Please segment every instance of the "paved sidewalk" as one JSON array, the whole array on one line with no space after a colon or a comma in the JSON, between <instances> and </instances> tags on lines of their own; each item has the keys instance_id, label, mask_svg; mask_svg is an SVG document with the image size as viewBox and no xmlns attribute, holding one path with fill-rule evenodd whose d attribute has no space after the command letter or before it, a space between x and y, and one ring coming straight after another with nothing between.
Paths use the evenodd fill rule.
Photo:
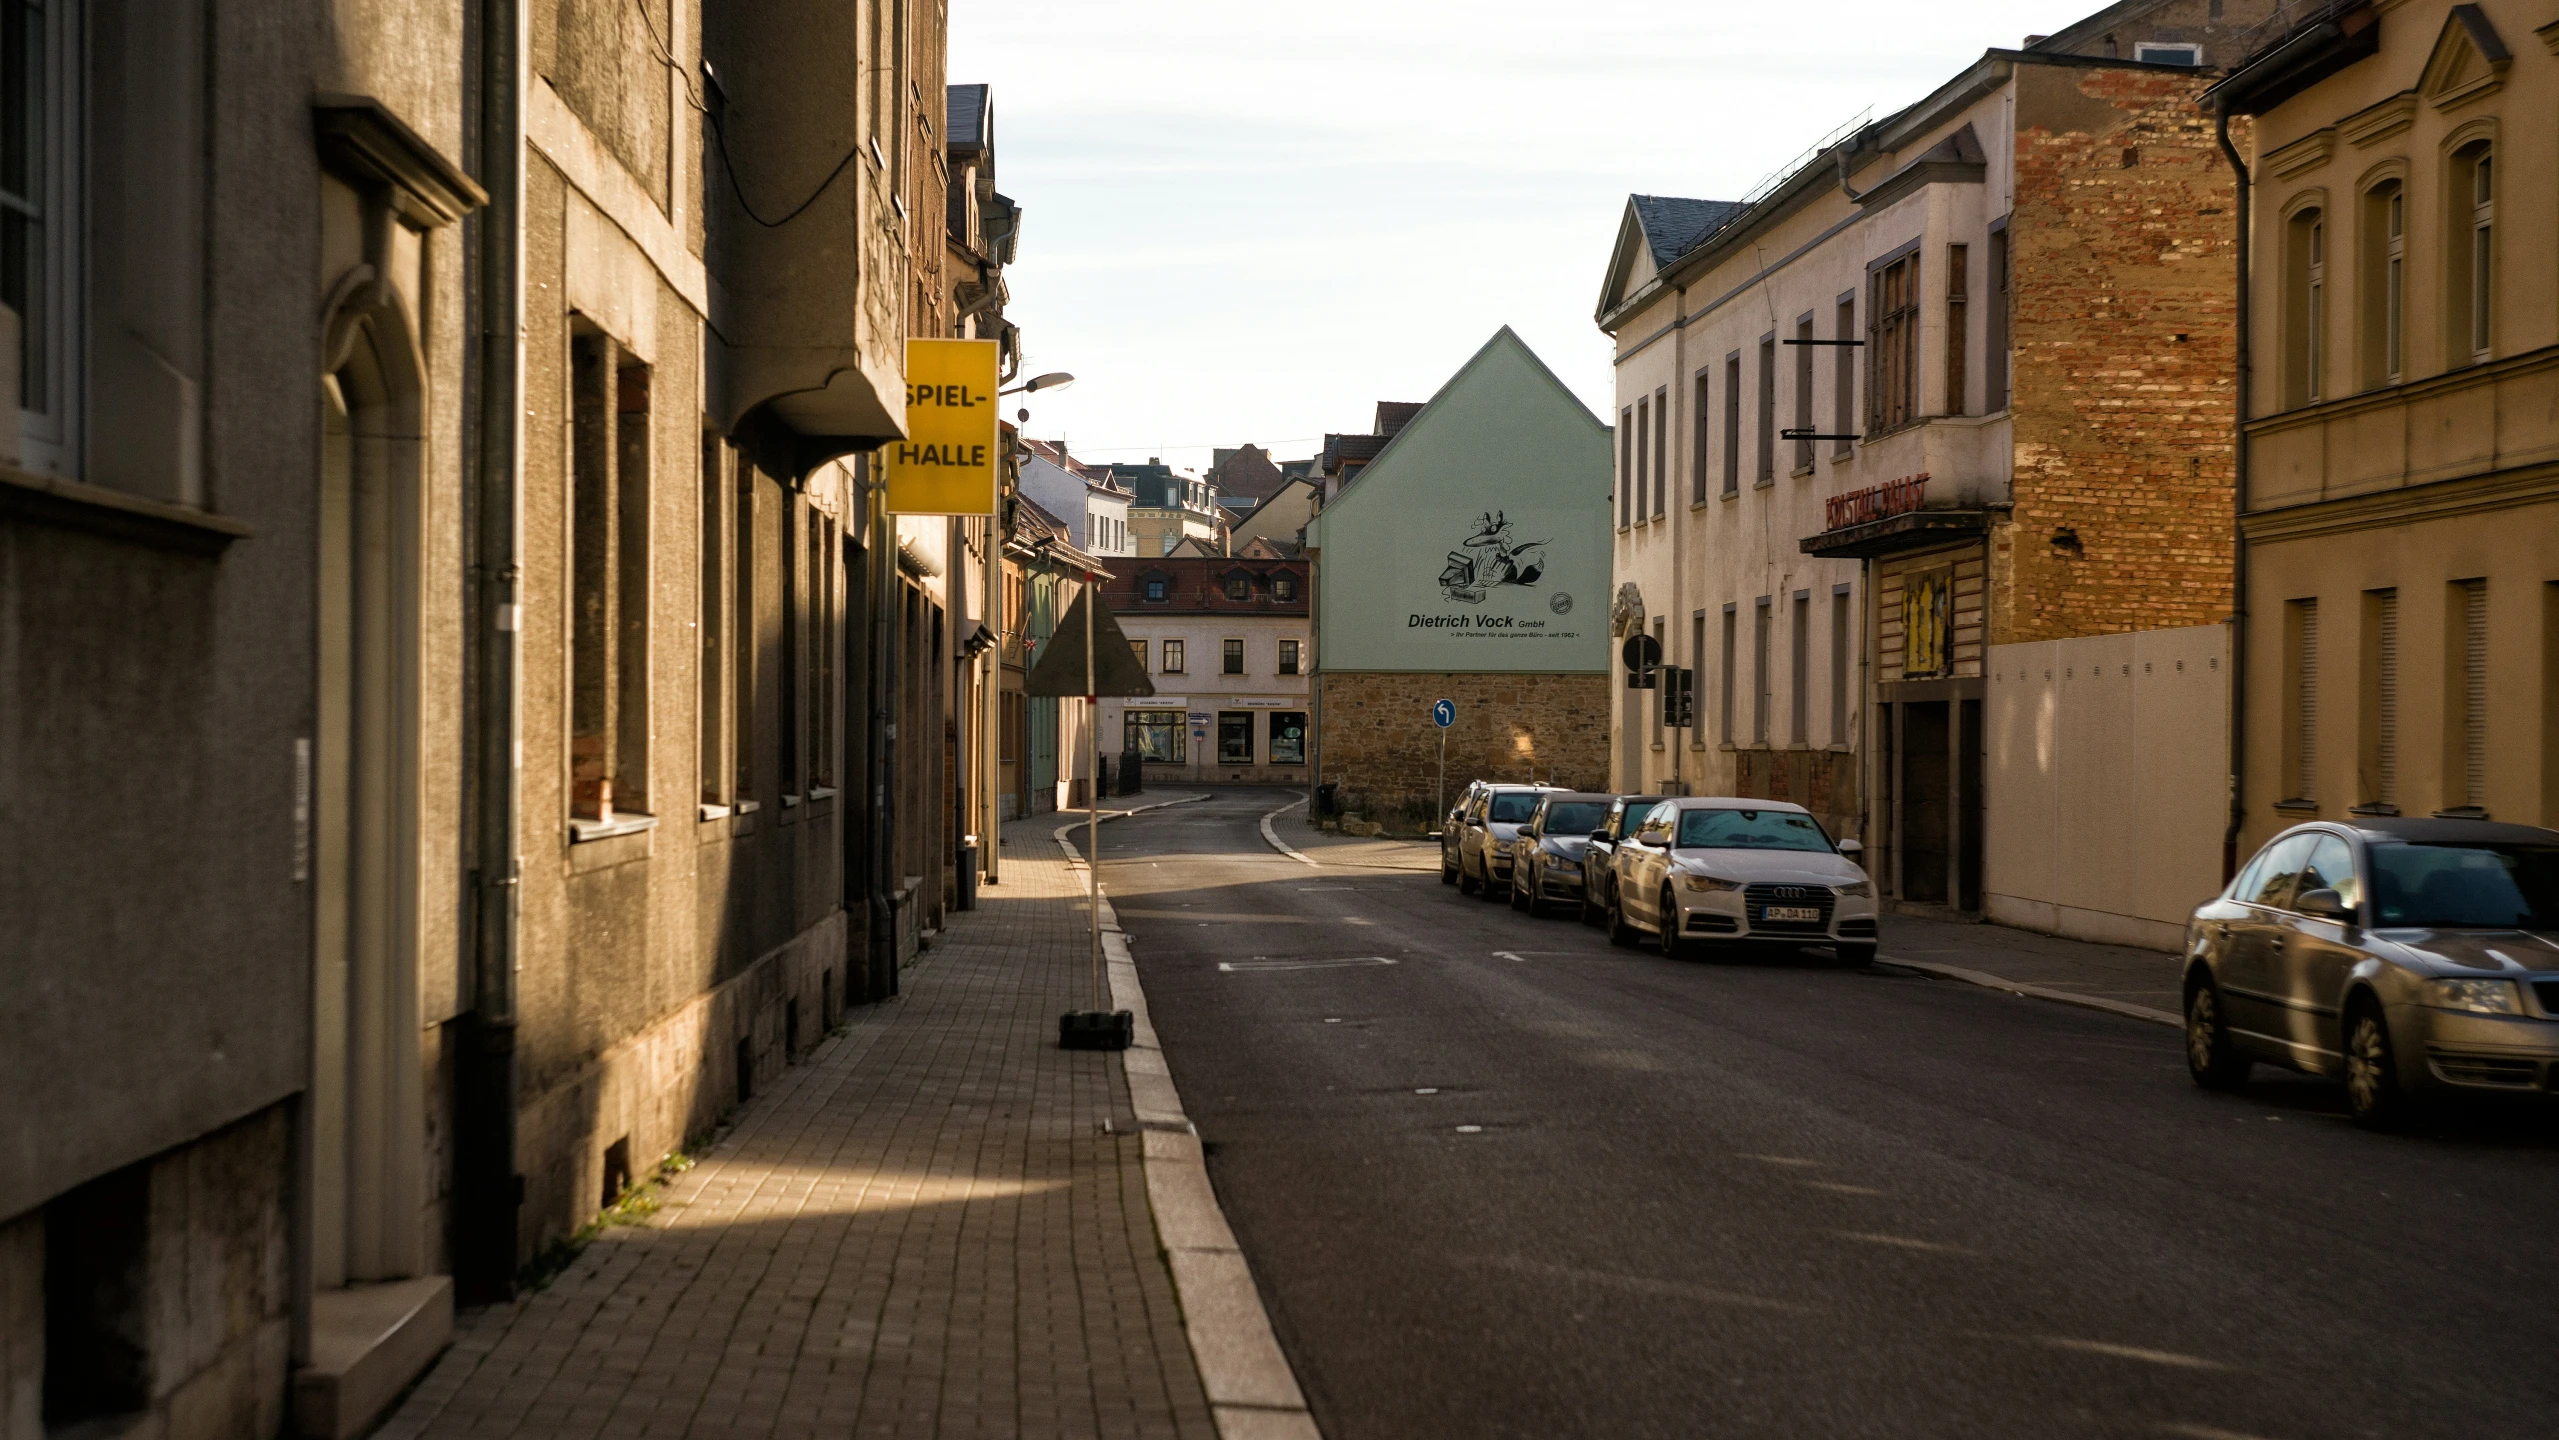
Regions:
<instances>
[{"instance_id":1,"label":"paved sidewalk","mask_svg":"<svg viewBox=\"0 0 2559 1440\"><path fill-rule=\"evenodd\" d=\"M2075 999L2099 1009L2141 1012L2138 1018L2177 1023L2182 1010L2180 959L2171 953L2081 941L1987 924L1955 922L1888 914L1882 921L1880 958L1944 976L2059 999Z\"/></svg>"},{"instance_id":2,"label":"paved sidewalk","mask_svg":"<svg viewBox=\"0 0 2559 1440\"><path fill-rule=\"evenodd\" d=\"M1058 816L1006 825L1002 877L903 979L901 999L864 1009L747 1108L709 1156L673 1182L648 1223L606 1230L551 1286L512 1305L465 1314L453 1346L381 1432L384 1437L949 1437L994 1436L1209 1437L1216 1433L1151 1213L1138 1134L1106 1133L1102 1122L1131 1112L1122 1058L1056 1047L1056 1015L1088 1003L1086 920L1073 903L1081 887L1052 839Z\"/></svg>"}]
</instances>

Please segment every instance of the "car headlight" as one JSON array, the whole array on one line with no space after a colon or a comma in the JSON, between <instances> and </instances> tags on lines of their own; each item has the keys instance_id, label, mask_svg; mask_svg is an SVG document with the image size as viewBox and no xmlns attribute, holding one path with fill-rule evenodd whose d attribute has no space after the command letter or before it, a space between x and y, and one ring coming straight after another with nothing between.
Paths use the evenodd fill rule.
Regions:
<instances>
[{"instance_id":1,"label":"car headlight","mask_svg":"<svg viewBox=\"0 0 2559 1440\"><path fill-rule=\"evenodd\" d=\"M1567 856L1555 855L1547 863L1548 872L1562 874L1579 874L1582 865L1576 860Z\"/></svg>"},{"instance_id":2,"label":"car headlight","mask_svg":"<svg viewBox=\"0 0 2559 1440\"><path fill-rule=\"evenodd\" d=\"M1742 882L1708 875L1691 873L1681 875L1681 882L1685 889L1696 892L1728 892L1742 890Z\"/></svg>"},{"instance_id":3,"label":"car headlight","mask_svg":"<svg viewBox=\"0 0 2559 1440\"><path fill-rule=\"evenodd\" d=\"M1835 887L1838 896L1853 898L1873 898L1874 890L1871 881L1862 881L1851 884Z\"/></svg>"},{"instance_id":4,"label":"car headlight","mask_svg":"<svg viewBox=\"0 0 2559 1440\"><path fill-rule=\"evenodd\" d=\"M2477 1014L2512 1015L2521 1013L2519 993L2513 981L2501 979L2432 979L2425 984L2424 1003L2431 1007Z\"/></svg>"}]
</instances>

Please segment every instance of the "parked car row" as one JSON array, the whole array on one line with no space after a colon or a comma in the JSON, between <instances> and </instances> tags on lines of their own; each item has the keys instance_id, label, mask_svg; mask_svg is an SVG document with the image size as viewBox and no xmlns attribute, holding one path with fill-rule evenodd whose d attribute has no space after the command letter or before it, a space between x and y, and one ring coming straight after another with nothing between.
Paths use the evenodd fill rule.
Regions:
<instances>
[{"instance_id":1,"label":"parked car row","mask_svg":"<svg viewBox=\"0 0 2559 1440\"><path fill-rule=\"evenodd\" d=\"M1441 879L1464 893L1503 900L1533 916L1560 909L1604 924L1613 943L1632 946L1649 937L1668 956L1700 948L1751 944L1828 945L1844 964L1863 965L1872 961L1877 943L1876 897L1871 881L1855 861L1859 842L1833 839L1803 807L1774 800L1591 793L1538 786L1474 782L1443 820Z\"/></svg>"}]
</instances>

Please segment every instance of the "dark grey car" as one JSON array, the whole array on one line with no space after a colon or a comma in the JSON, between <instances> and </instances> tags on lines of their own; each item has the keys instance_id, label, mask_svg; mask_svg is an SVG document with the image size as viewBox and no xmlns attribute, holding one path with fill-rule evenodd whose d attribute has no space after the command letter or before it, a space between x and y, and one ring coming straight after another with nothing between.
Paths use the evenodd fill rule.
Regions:
<instances>
[{"instance_id":1,"label":"dark grey car","mask_svg":"<svg viewBox=\"0 0 2559 1440\"><path fill-rule=\"evenodd\" d=\"M2184 989L2188 1064L2199 1085L2233 1087L2258 1060L2345 1080L2351 1112L2366 1123L2386 1122L2416 1093L2559 1092L2559 831L2471 819L2376 819L2302 824L2268 842L2219 896L2198 908L2188 926Z\"/></svg>"},{"instance_id":2,"label":"dark grey car","mask_svg":"<svg viewBox=\"0 0 2559 1440\"><path fill-rule=\"evenodd\" d=\"M1604 793L1553 792L1544 796L1531 816L1510 842L1511 907L1537 916L1550 904L1581 906L1585 886L1584 853L1615 797Z\"/></svg>"},{"instance_id":3,"label":"dark grey car","mask_svg":"<svg viewBox=\"0 0 2559 1440\"><path fill-rule=\"evenodd\" d=\"M1615 798L1600 827L1596 827L1583 856L1584 885L1582 918L1589 922L1606 916L1614 880L1614 854L1617 847L1643 820L1655 806L1672 797L1658 795L1628 795Z\"/></svg>"}]
</instances>

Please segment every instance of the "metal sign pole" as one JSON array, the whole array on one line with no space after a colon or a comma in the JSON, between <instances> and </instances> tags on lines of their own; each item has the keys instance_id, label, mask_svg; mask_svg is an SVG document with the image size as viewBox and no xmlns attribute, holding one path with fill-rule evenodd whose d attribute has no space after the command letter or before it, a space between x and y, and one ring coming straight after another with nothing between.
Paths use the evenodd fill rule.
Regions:
<instances>
[{"instance_id":1,"label":"metal sign pole","mask_svg":"<svg viewBox=\"0 0 2559 1440\"><path fill-rule=\"evenodd\" d=\"M1445 762L1447 727L1436 727L1438 732L1438 815L1445 819Z\"/></svg>"},{"instance_id":2,"label":"metal sign pole","mask_svg":"<svg viewBox=\"0 0 2559 1440\"><path fill-rule=\"evenodd\" d=\"M1099 732L1098 681L1095 677L1094 611L1097 603L1098 577L1087 571L1085 603L1085 663L1088 686L1088 825L1087 848L1089 889L1090 957L1093 1002L1096 1010L1106 1009L1103 997L1099 913L1099 883L1100 859L1098 844Z\"/></svg>"}]
</instances>

